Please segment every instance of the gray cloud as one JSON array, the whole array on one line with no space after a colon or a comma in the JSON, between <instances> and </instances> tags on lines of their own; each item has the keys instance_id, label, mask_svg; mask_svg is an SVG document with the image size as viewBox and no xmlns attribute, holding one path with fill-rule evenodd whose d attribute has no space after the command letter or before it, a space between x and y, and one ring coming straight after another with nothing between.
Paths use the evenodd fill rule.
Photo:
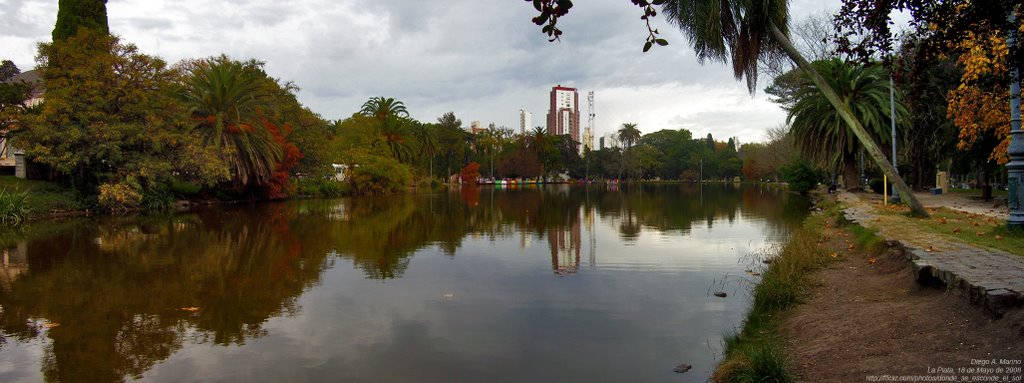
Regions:
<instances>
[{"instance_id":1,"label":"gray cloud","mask_svg":"<svg viewBox=\"0 0 1024 383\"><path fill-rule=\"evenodd\" d=\"M639 17L643 12L625 0L579 2L570 14L558 23L565 33L561 42L551 43L530 20L535 12L528 2L516 0L498 1L460 0L437 1L405 0L199 1L122 0L107 3L112 32L139 46L143 52L158 55L169 61L226 54L239 59L257 58L265 62L270 75L300 85L299 100L326 118L345 118L371 96L389 96L405 101L413 117L429 122L452 110L466 123L475 120L517 127L519 107L532 111L535 126L543 124L549 88L557 84L580 87L582 102L588 89L597 91L598 133L610 131L623 122L641 121L641 131L686 127L699 136L713 130L716 136L743 136L745 142L762 138L763 129L783 122L784 114L760 96L751 98L723 64L698 65L684 37L660 16L654 22L671 45L640 53L647 31ZM46 0L0 1L0 17L12 21L0 27L0 43L22 69L31 68L35 42L48 40L56 15L56 2ZM794 17L838 6L838 1L793 0ZM717 105L692 100L717 100Z\"/></svg>"}]
</instances>

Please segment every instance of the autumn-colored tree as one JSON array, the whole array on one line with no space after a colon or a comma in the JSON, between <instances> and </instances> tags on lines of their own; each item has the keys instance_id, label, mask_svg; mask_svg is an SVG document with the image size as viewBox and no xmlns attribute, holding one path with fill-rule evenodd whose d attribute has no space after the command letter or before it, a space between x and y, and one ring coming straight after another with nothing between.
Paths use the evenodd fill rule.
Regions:
<instances>
[{"instance_id":1,"label":"autumn-colored tree","mask_svg":"<svg viewBox=\"0 0 1024 383\"><path fill-rule=\"evenodd\" d=\"M993 136L1000 142L988 155L988 160L1004 165L1008 160L1007 151L1010 139L1009 134L1009 95L1008 82L1001 80L1007 77L1007 62L1009 50L1004 37L995 33L986 35L967 32L967 38L954 43L954 49L962 52L956 62L964 69L959 86L948 93L948 116L959 130L958 150L969 150L981 141L984 136Z\"/></svg>"},{"instance_id":2,"label":"autumn-colored tree","mask_svg":"<svg viewBox=\"0 0 1024 383\"><path fill-rule=\"evenodd\" d=\"M743 161L743 166L741 170L742 173L747 180L756 181L760 179L762 175L762 172L756 159L754 158L749 158Z\"/></svg>"},{"instance_id":3,"label":"autumn-colored tree","mask_svg":"<svg viewBox=\"0 0 1024 383\"><path fill-rule=\"evenodd\" d=\"M264 187L264 191L266 198L273 199L282 199L294 193L295 187L289 180L292 170L299 162L302 158L303 154L296 145L287 140L293 129L287 124L280 126L266 119L262 119L262 124L273 138L276 144L281 148L282 154L282 158L275 164L274 171Z\"/></svg>"},{"instance_id":4,"label":"autumn-colored tree","mask_svg":"<svg viewBox=\"0 0 1024 383\"><path fill-rule=\"evenodd\" d=\"M470 162L461 170L460 175L463 184L473 184L475 185L480 176L479 170L480 166L477 162Z\"/></svg>"}]
</instances>

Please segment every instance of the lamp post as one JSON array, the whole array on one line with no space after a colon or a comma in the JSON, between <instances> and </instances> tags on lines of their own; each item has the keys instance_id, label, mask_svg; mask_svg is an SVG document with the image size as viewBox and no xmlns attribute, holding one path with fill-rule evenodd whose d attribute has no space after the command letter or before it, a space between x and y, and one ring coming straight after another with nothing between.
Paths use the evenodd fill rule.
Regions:
<instances>
[{"instance_id":1,"label":"lamp post","mask_svg":"<svg viewBox=\"0 0 1024 383\"><path fill-rule=\"evenodd\" d=\"M1021 63L1016 60L1017 55L1011 54L1016 52L1017 44L1017 36L1016 19L1012 9L1009 16L1010 26L1007 41L1011 53L1009 57L1010 63L1010 114L1011 118L1010 133L1010 142L1008 152L1009 161L1007 165L1009 186L1008 201L1010 212L1006 222L1009 227L1024 228L1024 208L1022 204L1024 200L1024 133L1021 126L1021 106L1020 67Z\"/></svg>"},{"instance_id":2,"label":"lamp post","mask_svg":"<svg viewBox=\"0 0 1024 383\"><path fill-rule=\"evenodd\" d=\"M892 159L893 167L898 175L896 144L896 120L895 107L894 84L892 77L890 75L890 113L891 129L892 151ZM893 185L891 202L899 202L900 198L897 192L894 183Z\"/></svg>"}]
</instances>

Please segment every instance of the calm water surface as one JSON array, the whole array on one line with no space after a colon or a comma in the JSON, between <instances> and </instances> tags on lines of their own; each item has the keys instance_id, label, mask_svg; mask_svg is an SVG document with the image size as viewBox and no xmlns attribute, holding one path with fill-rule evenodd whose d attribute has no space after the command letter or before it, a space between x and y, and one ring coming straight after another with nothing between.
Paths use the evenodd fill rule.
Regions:
<instances>
[{"instance_id":1,"label":"calm water surface","mask_svg":"<svg viewBox=\"0 0 1024 383\"><path fill-rule=\"evenodd\" d=\"M808 202L776 190L753 187L677 185L587 188L562 186L540 188L455 190L438 194L291 202L210 209L171 217L86 220L35 224L19 233L0 234L4 260L0 281L0 382L224 381L467 382L704 382L721 353L721 337L739 325L749 302L745 289L751 254L783 239L807 212ZM695 366L686 375L671 372L681 362ZM714 290L728 291L728 299L712 297Z\"/></svg>"}]
</instances>

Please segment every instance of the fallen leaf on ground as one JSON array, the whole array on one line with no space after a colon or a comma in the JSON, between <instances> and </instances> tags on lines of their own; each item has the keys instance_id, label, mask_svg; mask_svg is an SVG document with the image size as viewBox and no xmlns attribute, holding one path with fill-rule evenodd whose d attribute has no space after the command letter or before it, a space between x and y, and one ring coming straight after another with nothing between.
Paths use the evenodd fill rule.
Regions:
<instances>
[{"instance_id":1,"label":"fallen leaf on ground","mask_svg":"<svg viewBox=\"0 0 1024 383\"><path fill-rule=\"evenodd\" d=\"M197 307L183 307L178 310L184 311L195 312L199 310L199 308Z\"/></svg>"},{"instance_id":2,"label":"fallen leaf on ground","mask_svg":"<svg viewBox=\"0 0 1024 383\"><path fill-rule=\"evenodd\" d=\"M927 252L933 252L934 250L933 251L933 246L929 245L925 250Z\"/></svg>"},{"instance_id":3,"label":"fallen leaf on ground","mask_svg":"<svg viewBox=\"0 0 1024 383\"><path fill-rule=\"evenodd\" d=\"M877 259L872 257L873 258L869 258L867 262L869 263L867 264L875 264L877 261Z\"/></svg>"},{"instance_id":4,"label":"fallen leaf on ground","mask_svg":"<svg viewBox=\"0 0 1024 383\"><path fill-rule=\"evenodd\" d=\"M853 250L854 249L854 245L851 244L850 246L849 244L847 249L849 250Z\"/></svg>"},{"instance_id":5,"label":"fallen leaf on ground","mask_svg":"<svg viewBox=\"0 0 1024 383\"><path fill-rule=\"evenodd\" d=\"M1001 240L1004 238L1000 235L996 235L993 237L997 240Z\"/></svg>"},{"instance_id":6,"label":"fallen leaf on ground","mask_svg":"<svg viewBox=\"0 0 1024 383\"><path fill-rule=\"evenodd\" d=\"M52 328L60 326L60 324L58 323L52 322L48 322L43 324L43 327L48 328Z\"/></svg>"},{"instance_id":7,"label":"fallen leaf on ground","mask_svg":"<svg viewBox=\"0 0 1024 383\"><path fill-rule=\"evenodd\" d=\"M981 232L980 231L976 233L978 237L979 236L983 236L987 233Z\"/></svg>"},{"instance_id":8,"label":"fallen leaf on ground","mask_svg":"<svg viewBox=\"0 0 1024 383\"><path fill-rule=\"evenodd\" d=\"M947 224L948 221L947 220L945 217L940 217L938 220L939 222L943 224Z\"/></svg>"},{"instance_id":9,"label":"fallen leaf on ground","mask_svg":"<svg viewBox=\"0 0 1024 383\"><path fill-rule=\"evenodd\" d=\"M833 252L830 256L833 258L837 258L838 257L838 253L837 252Z\"/></svg>"},{"instance_id":10,"label":"fallen leaf on ground","mask_svg":"<svg viewBox=\"0 0 1024 383\"><path fill-rule=\"evenodd\" d=\"M959 234L961 231L961 229L959 228L954 228L953 231L954 234Z\"/></svg>"}]
</instances>

